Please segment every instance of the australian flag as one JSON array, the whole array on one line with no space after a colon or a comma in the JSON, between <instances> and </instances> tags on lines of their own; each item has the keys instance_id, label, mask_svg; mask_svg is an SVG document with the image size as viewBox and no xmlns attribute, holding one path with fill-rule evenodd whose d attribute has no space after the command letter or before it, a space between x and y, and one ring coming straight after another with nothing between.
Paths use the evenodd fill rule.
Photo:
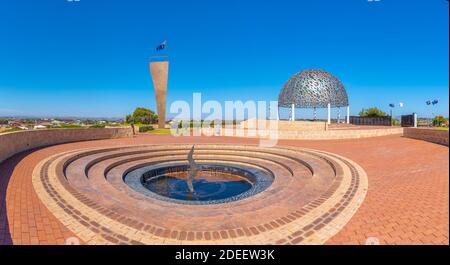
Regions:
<instances>
[{"instance_id":1,"label":"australian flag","mask_svg":"<svg viewBox=\"0 0 450 265\"><path fill-rule=\"evenodd\" d=\"M165 40L159 44L156 48L156 51L159 51L165 49L167 45L167 41Z\"/></svg>"},{"instance_id":2,"label":"australian flag","mask_svg":"<svg viewBox=\"0 0 450 265\"><path fill-rule=\"evenodd\" d=\"M438 103L438 99L437 101L436 99L432 101L432 105L436 105Z\"/></svg>"},{"instance_id":3,"label":"australian flag","mask_svg":"<svg viewBox=\"0 0 450 265\"><path fill-rule=\"evenodd\" d=\"M429 100L425 102L427 103L425 104L430 105L431 103L431 101Z\"/></svg>"},{"instance_id":4,"label":"australian flag","mask_svg":"<svg viewBox=\"0 0 450 265\"><path fill-rule=\"evenodd\" d=\"M396 105L392 103L388 105L390 106L388 107L394 108L395 106Z\"/></svg>"}]
</instances>

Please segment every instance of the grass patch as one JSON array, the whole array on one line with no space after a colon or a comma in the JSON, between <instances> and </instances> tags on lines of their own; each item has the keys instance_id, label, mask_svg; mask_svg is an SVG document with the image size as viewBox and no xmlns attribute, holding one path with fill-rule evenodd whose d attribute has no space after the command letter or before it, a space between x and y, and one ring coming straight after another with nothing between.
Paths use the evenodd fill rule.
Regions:
<instances>
[{"instance_id":1,"label":"grass patch","mask_svg":"<svg viewBox=\"0 0 450 265\"><path fill-rule=\"evenodd\" d=\"M50 126L47 128L52 129L64 129L79 128L84 128L83 126L75 124L63 124L65 125L55 126Z\"/></svg>"},{"instance_id":2,"label":"grass patch","mask_svg":"<svg viewBox=\"0 0 450 265\"><path fill-rule=\"evenodd\" d=\"M433 127L433 129L440 130L448 131L450 129L447 127Z\"/></svg>"},{"instance_id":3,"label":"grass patch","mask_svg":"<svg viewBox=\"0 0 450 265\"><path fill-rule=\"evenodd\" d=\"M107 124L104 126L113 127L123 127L128 126L128 127L131 125L127 124Z\"/></svg>"},{"instance_id":4,"label":"grass patch","mask_svg":"<svg viewBox=\"0 0 450 265\"><path fill-rule=\"evenodd\" d=\"M22 131L22 129L16 128L11 128L9 129L8 129L0 131L0 134L5 133L20 131Z\"/></svg>"},{"instance_id":5,"label":"grass patch","mask_svg":"<svg viewBox=\"0 0 450 265\"><path fill-rule=\"evenodd\" d=\"M92 125L87 128L105 128L105 124L95 124L97 125Z\"/></svg>"},{"instance_id":6,"label":"grass patch","mask_svg":"<svg viewBox=\"0 0 450 265\"><path fill-rule=\"evenodd\" d=\"M170 129L155 129L148 132L150 134L167 135L170 135L171 133Z\"/></svg>"}]
</instances>

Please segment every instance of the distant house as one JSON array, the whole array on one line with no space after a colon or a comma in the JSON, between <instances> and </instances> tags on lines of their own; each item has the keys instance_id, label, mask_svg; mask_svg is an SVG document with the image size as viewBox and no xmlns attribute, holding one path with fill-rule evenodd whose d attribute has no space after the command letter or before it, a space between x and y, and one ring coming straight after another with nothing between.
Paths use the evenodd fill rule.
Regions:
<instances>
[{"instance_id":1,"label":"distant house","mask_svg":"<svg viewBox=\"0 0 450 265\"><path fill-rule=\"evenodd\" d=\"M65 123L65 122L57 120L52 120L51 123L53 126L60 126Z\"/></svg>"},{"instance_id":2,"label":"distant house","mask_svg":"<svg viewBox=\"0 0 450 265\"><path fill-rule=\"evenodd\" d=\"M24 125L23 124L21 121L15 120L13 121L8 121L8 123L9 127L14 128L18 128Z\"/></svg>"},{"instance_id":3,"label":"distant house","mask_svg":"<svg viewBox=\"0 0 450 265\"><path fill-rule=\"evenodd\" d=\"M33 127L34 130L39 129L45 129L48 127L43 125L39 124L41 125L37 125Z\"/></svg>"},{"instance_id":4,"label":"distant house","mask_svg":"<svg viewBox=\"0 0 450 265\"><path fill-rule=\"evenodd\" d=\"M40 123L36 125L41 125L47 127L51 126L54 124L51 122L45 121L47 122L38 122Z\"/></svg>"}]
</instances>

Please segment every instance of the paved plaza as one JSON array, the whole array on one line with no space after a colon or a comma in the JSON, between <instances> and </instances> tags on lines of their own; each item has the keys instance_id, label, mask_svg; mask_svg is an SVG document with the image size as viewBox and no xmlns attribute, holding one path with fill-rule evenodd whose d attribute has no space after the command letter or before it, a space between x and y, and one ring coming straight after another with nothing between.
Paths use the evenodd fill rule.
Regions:
<instances>
[{"instance_id":1,"label":"paved plaza","mask_svg":"<svg viewBox=\"0 0 450 265\"><path fill-rule=\"evenodd\" d=\"M424 141L411 139L396 135L361 139L315 141L311 140L280 140L277 147L270 150L257 148L258 139L227 137L175 137L168 135L138 135L132 138L86 141L54 145L17 154L0 164L0 244L66 244L68 239L76 238L83 244L365 244L368 238L383 244L449 244L449 190L448 147ZM228 203L224 206L216 205L184 206L145 198L124 186L120 176L130 167L137 165L136 159L153 162L168 155L174 160L177 154L184 156L184 149L193 144L199 146L199 153L204 149L216 150L198 158L218 160L234 157L246 157L242 162L268 167L278 178L268 190L240 201ZM159 158L151 158L151 154L160 154ZM336 178L328 178L333 170ZM138 157L141 152L150 157ZM169 151L177 146L177 150Z\"/></svg>"}]
</instances>

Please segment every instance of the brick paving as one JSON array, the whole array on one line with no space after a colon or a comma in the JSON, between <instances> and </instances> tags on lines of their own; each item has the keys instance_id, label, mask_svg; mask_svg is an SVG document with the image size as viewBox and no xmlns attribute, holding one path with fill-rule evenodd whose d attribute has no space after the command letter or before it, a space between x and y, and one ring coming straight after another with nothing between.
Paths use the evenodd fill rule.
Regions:
<instances>
[{"instance_id":1,"label":"brick paving","mask_svg":"<svg viewBox=\"0 0 450 265\"><path fill-rule=\"evenodd\" d=\"M344 228L326 243L330 244L363 244L368 236L379 237L381 244L448 244L449 225L448 216L449 185L448 156L448 147L396 136L354 140L326 141L279 141L280 145L305 147L332 152L349 158L361 165L368 175L369 189L363 204ZM54 154L79 148L112 146L132 144L191 143L196 142L209 143L257 143L256 139L248 139L217 137L211 138L156 136L139 136L133 139L120 139L82 142L59 145L17 155L6 161L0 165L0 244L63 244L66 237L75 236L49 212L36 195L32 183L32 171L40 161Z\"/></svg>"},{"instance_id":2,"label":"brick paving","mask_svg":"<svg viewBox=\"0 0 450 265\"><path fill-rule=\"evenodd\" d=\"M85 150L60 154L43 161L34 170L33 184L41 199L62 222L89 244L108 243L119 243L130 244L131 240L149 244L183 244L187 243L214 244L262 244L286 242L308 244L322 244L331 236L341 229L360 205L367 190L367 175L357 164L331 154L296 148L262 148L250 145L211 145L197 144L195 157L199 161L223 162L266 166L268 170L274 174L274 182L265 192L239 201L193 207L183 204L168 203L163 200L150 198L129 189L124 183L122 177L126 170L145 164L169 161L185 160L191 145L158 145ZM211 234L212 238L201 239L193 235L198 233ZM249 231L245 236L232 236L238 230Z\"/></svg>"}]
</instances>

